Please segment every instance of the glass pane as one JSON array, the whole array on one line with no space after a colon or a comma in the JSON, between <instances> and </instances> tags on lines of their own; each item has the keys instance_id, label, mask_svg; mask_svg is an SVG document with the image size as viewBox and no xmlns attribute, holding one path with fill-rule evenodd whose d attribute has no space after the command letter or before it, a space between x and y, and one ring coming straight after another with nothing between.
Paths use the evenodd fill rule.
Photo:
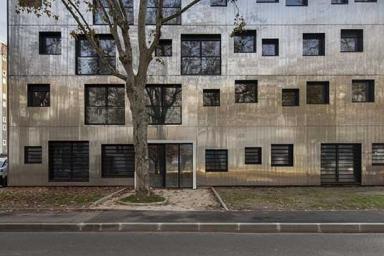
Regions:
<instances>
[{"instance_id":1,"label":"glass pane","mask_svg":"<svg viewBox=\"0 0 384 256\"><path fill-rule=\"evenodd\" d=\"M107 113L108 117L107 118L107 123L110 124L115 124L115 125L119 124L121 125L125 124L125 109L123 108L119 108L115 107L113 108L109 107Z\"/></svg>"},{"instance_id":2,"label":"glass pane","mask_svg":"<svg viewBox=\"0 0 384 256\"><path fill-rule=\"evenodd\" d=\"M89 107L95 107L106 106L106 91L105 87L87 87L87 94L88 100L87 102Z\"/></svg>"},{"instance_id":3,"label":"glass pane","mask_svg":"<svg viewBox=\"0 0 384 256\"><path fill-rule=\"evenodd\" d=\"M86 110L87 111L86 116L86 124L106 124L107 122L107 111L105 107L87 107Z\"/></svg>"},{"instance_id":4,"label":"glass pane","mask_svg":"<svg viewBox=\"0 0 384 256\"><path fill-rule=\"evenodd\" d=\"M349 51L354 52L352 51L357 51L358 47L358 45L357 38L342 38L341 41L341 50L344 51Z\"/></svg>"},{"instance_id":5,"label":"glass pane","mask_svg":"<svg viewBox=\"0 0 384 256\"><path fill-rule=\"evenodd\" d=\"M152 25L156 24L156 15L157 9L155 8L147 8L146 23L148 25Z\"/></svg>"},{"instance_id":6,"label":"glass pane","mask_svg":"<svg viewBox=\"0 0 384 256\"><path fill-rule=\"evenodd\" d=\"M166 187L169 188L175 188L179 187L179 180L178 182L179 176L179 148L178 144L166 144Z\"/></svg>"},{"instance_id":7,"label":"glass pane","mask_svg":"<svg viewBox=\"0 0 384 256\"><path fill-rule=\"evenodd\" d=\"M100 43L100 48L105 52L103 53L107 56L114 56L116 55L115 48L115 43L113 39L102 39L98 42Z\"/></svg>"},{"instance_id":8,"label":"glass pane","mask_svg":"<svg viewBox=\"0 0 384 256\"><path fill-rule=\"evenodd\" d=\"M124 107L125 105L125 88L123 87L108 87L108 106L117 106Z\"/></svg>"},{"instance_id":9,"label":"glass pane","mask_svg":"<svg viewBox=\"0 0 384 256\"><path fill-rule=\"evenodd\" d=\"M307 103L312 104L323 104L327 103L327 97L325 89L325 86L322 84L312 84L307 86Z\"/></svg>"},{"instance_id":10,"label":"glass pane","mask_svg":"<svg viewBox=\"0 0 384 256\"><path fill-rule=\"evenodd\" d=\"M163 17L167 18L173 15L179 11L180 11L180 8L163 8ZM171 20L170 20L164 24L173 25L180 25L181 23L181 17L179 14L178 16Z\"/></svg>"},{"instance_id":11,"label":"glass pane","mask_svg":"<svg viewBox=\"0 0 384 256\"><path fill-rule=\"evenodd\" d=\"M197 57L201 56L200 47L200 41L182 41L182 46L181 44L182 52L182 56L185 57Z\"/></svg>"},{"instance_id":12,"label":"glass pane","mask_svg":"<svg viewBox=\"0 0 384 256\"><path fill-rule=\"evenodd\" d=\"M202 56L216 56L220 57L221 56L220 41L203 41L201 42L202 52Z\"/></svg>"},{"instance_id":13,"label":"glass pane","mask_svg":"<svg viewBox=\"0 0 384 256\"><path fill-rule=\"evenodd\" d=\"M202 73L201 64L201 59L199 58L187 57L183 57L182 60L182 64L181 66L182 70L182 74L187 75L195 75L200 74Z\"/></svg>"},{"instance_id":14,"label":"glass pane","mask_svg":"<svg viewBox=\"0 0 384 256\"><path fill-rule=\"evenodd\" d=\"M109 65L105 65L104 62L100 61L99 75L100 74L105 75L114 73L113 72L115 68L116 70L116 58L114 57L109 57L111 58L107 58L107 60L109 63ZM111 69L112 66L112 71Z\"/></svg>"},{"instance_id":15,"label":"glass pane","mask_svg":"<svg viewBox=\"0 0 384 256\"><path fill-rule=\"evenodd\" d=\"M192 188L193 184L193 145L191 144L180 144L180 187L185 188Z\"/></svg>"},{"instance_id":16,"label":"glass pane","mask_svg":"<svg viewBox=\"0 0 384 256\"><path fill-rule=\"evenodd\" d=\"M80 41L79 39L80 51L80 56L84 57L88 57L97 56L97 54L93 47L92 46L87 40L83 39L81 39Z\"/></svg>"},{"instance_id":17,"label":"glass pane","mask_svg":"<svg viewBox=\"0 0 384 256\"><path fill-rule=\"evenodd\" d=\"M61 38L59 37L46 37L45 40L44 45L45 43L45 53L48 54L52 54L57 55L61 54Z\"/></svg>"},{"instance_id":18,"label":"glass pane","mask_svg":"<svg viewBox=\"0 0 384 256\"><path fill-rule=\"evenodd\" d=\"M202 74L211 75L220 75L221 73L221 58L219 57L204 57L206 58L202 58Z\"/></svg>"},{"instance_id":19,"label":"glass pane","mask_svg":"<svg viewBox=\"0 0 384 256\"><path fill-rule=\"evenodd\" d=\"M238 103L253 103L257 102L257 85L248 83L236 83L235 86L235 102Z\"/></svg>"},{"instance_id":20,"label":"glass pane","mask_svg":"<svg viewBox=\"0 0 384 256\"><path fill-rule=\"evenodd\" d=\"M163 177L164 173L164 158L163 160L164 154L164 146L162 145L157 145L150 144L148 145L149 163L149 168L150 180L151 186L156 188L163 187L164 185Z\"/></svg>"},{"instance_id":21,"label":"glass pane","mask_svg":"<svg viewBox=\"0 0 384 256\"><path fill-rule=\"evenodd\" d=\"M164 116L164 123L167 124L179 124L182 122L181 117L181 107L163 107L162 110L162 116Z\"/></svg>"},{"instance_id":22,"label":"glass pane","mask_svg":"<svg viewBox=\"0 0 384 256\"><path fill-rule=\"evenodd\" d=\"M305 39L303 44L304 50L304 55L316 56L321 54L321 49L320 51L321 44L319 39Z\"/></svg>"},{"instance_id":23,"label":"glass pane","mask_svg":"<svg viewBox=\"0 0 384 256\"><path fill-rule=\"evenodd\" d=\"M164 101L163 106L181 106L182 98L182 91L180 86L176 86L178 87L164 87Z\"/></svg>"},{"instance_id":24,"label":"glass pane","mask_svg":"<svg viewBox=\"0 0 384 256\"><path fill-rule=\"evenodd\" d=\"M234 52L237 53L251 53L256 51L255 46L255 37L253 36L248 35L244 35L242 36L235 36L234 39Z\"/></svg>"},{"instance_id":25,"label":"glass pane","mask_svg":"<svg viewBox=\"0 0 384 256\"><path fill-rule=\"evenodd\" d=\"M77 73L80 74L97 74L98 72L98 61L97 57L79 57L78 60Z\"/></svg>"},{"instance_id":26,"label":"glass pane","mask_svg":"<svg viewBox=\"0 0 384 256\"><path fill-rule=\"evenodd\" d=\"M50 103L50 94L49 92L35 91L32 95L32 106L39 107L48 107Z\"/></svg>"}]
</instances>

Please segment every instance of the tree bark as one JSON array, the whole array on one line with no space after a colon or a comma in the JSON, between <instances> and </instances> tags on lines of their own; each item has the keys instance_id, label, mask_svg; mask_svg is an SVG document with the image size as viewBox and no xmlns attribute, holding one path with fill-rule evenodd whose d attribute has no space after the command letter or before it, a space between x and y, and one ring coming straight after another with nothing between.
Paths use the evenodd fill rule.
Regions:
<instances>
[{"instance_id":1,"label":"tree bark","mask_svg":"<svg viewBox=\"0 0 384 256\"><path fill-rule=\"evenodd\" d=\"M127 82L127 93L130 103L130 107L132 116L133 134L133 140L135 147L135 188L137 196L145 196L149 195L151 191L150 188L149 169L148 154L147 131L148 127L148 116L146 110L145 90L146 80L144 77L139 79L135 79L133 86L130 86L129 82Z\"/></svg>"}]
</instances>

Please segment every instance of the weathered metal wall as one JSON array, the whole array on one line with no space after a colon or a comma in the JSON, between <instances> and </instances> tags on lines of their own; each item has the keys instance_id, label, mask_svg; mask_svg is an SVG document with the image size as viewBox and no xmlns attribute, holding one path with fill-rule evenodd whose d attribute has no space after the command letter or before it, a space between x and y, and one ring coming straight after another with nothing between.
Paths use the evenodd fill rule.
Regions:
<instances>
[{"instance_id":1,"label":"weathered metal wall","mask_svg":"<svg viewBox=\"0 0 384 256\"><path fill-rule=\"evenodd\" d=\"M331 5L329 0L309 1L309 7L286 7L284 2L267 4L249 0L239 0L239 7L247 22L247 28L257 30L257 52L248 54L233 54L233 40L230 36L235 10L231 7L209 7L209 0L204 0L182 17L183 26L164 26L163 39L173 39L173 56L165 59L165 64L153 63L149 83L173 83L182 84L182 125L152 126L149 130L149 140L182 140L195 141L197 148L198 185L320 185L320 143L362 143L363 184L384 184L384 168L371 166L371 143L384 142L384 53L382 43L384 39L384 2L370 3L356 3L352 1L347 5ZM10 1L10 93L10 185L64 185L48 182L48 140L90 140L90 183L65 183L72 185L93 185L132 184L132 179L101 179L101 144L132 143L132 129L130 123L129 103L126 104L126 126L93 126L84 124L84 84L101 83L119 83L116 78L105 76L75 76L75 40L68 35L75 27L61 5L55 7L62 18L57 22L45 17L37 18L32 15L16 15L14 11L14 1ZM221 34L222 50L222 76L180 76L180 34ZM259 81L259 99L257 104L234 104L234 80L250 79ZM62 56L43 56L38 54L38 31L62 31ZM47 108L27 108L27 83L49 83L51 87L51 106ZM224 148L229 150L229 171L225 173L205 173L205 151L209 148ZM340 29L364 29L364 53L340 53ZM375 103L351 103L351 79L375 79ZM330 105L306 105L306 81L330 81ZM326 33L326 56L302 57L302 33ZM270 145L288 143L294 144L294 167L270 167ZM280 38L280 57L261 57L261 38ZM300 107L281 107L281 88L300 88ZM213 108L202 107L202 92L204 88L221 89L221 106ZM24 146L41 146L43 150L43 164L24 165ZM244 149L248 146L262 146L263 165L244 165ZM106 27L96 25L97 31L106 32ZM137 27L131 29L132 37L136 38ZM88 13L87 17L91 22L92 18ZM136 0L135 15L138 10Z\"/></svg>"}]
</instances>

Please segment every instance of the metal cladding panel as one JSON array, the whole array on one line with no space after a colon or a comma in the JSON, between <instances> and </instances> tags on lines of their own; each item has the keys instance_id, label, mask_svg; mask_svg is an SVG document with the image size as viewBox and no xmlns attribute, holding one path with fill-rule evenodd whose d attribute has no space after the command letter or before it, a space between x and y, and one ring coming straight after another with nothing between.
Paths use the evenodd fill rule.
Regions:
<instances>
[{"instance_id":1,"label":"metal cladding panel","mask_svg":"<svg viewBox=\"0 0 384 256\"><path fill-rule=\"evenodd\" d=\"M382 48L384 25L384 1L363 4L350 1L348 5L331 5L329 0L309 1L308 7L285 7L285 1L271 4L262 4L252 0L237 1L246 20L248 29L257 31L256 53L234 54L234 42L231 36L234 11L232 6L209 8L209 0L204 0L181 18L183 26L164 26L162 34L162 39L172 39L172 57L164 58L164 63L152 62L147 83L160 84L182 84L182 125L150 126L148 132L148 140L193 141L196 145L197 151L196 160L199 185L321 185L321 143L358 143L362 145L362 185L384 185L384 166L371 166L372 143L384 143L384 52ZM75 40L68 34L77 28L59 1L55 1L54 10L61 16L58 21L45 17L37 18L30 14L16 15L14 8L15 1L9 1L9 43L10 47L9 94L9 126L10 185L133 185L133 178L102 178L101 144L133 144L130 105L127 99L125 110L125 125L84 125L84 84L119 84L122 80L109 76L75 76ZM64 183L66 182L48 182L48 142L57 140L80 141L89 141L89 182ZM180 50L181 36L190 34L221 34L221 76L180 76L181 56ZM39 46L38 37L40 31L60 31L62 36L62 54L58 56L44 56L38 54ZM340 53L340 29L364 29L364 51L357 53ZM351 84L354 79L375 79L375 103L352 103ZM27 84L50 84L51 95L49 108L28 108L27 103ZM329 105L306 105L306 81L329 81ZM325 56L302 57L302 33L325 33ZM235 80L258 80L258 103L235 104ZM228 149L228 172L205 173L205 149ZM294 166L271 167L271 144L294 144ZM23 163L25 146L42 146L42 164L27 165ZM262 57L261 43L264 38L279 38L279 57ZM286 88L299 89L300 97L299 106L283 108L281 92ZM262 147L262 165L245 165L244 147ZM203 107L203 89L220 89L220 107ZM137 55L137 26L133 25L130 30L133 41L133 53ZM95 26L96 31L103 33L109 32L107 26ZM134 1L135 25L137 20L138 1ZM84 12L85 18L92 22L92 14Z\"/></svg>"}]
</instances>

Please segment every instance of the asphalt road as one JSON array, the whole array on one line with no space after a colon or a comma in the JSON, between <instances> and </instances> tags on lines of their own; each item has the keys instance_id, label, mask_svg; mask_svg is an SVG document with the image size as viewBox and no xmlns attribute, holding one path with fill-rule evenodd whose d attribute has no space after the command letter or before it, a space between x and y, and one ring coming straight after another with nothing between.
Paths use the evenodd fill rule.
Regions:
<instances>
[{"instance_id":1,"label":"asphalt road","mask_svg":"<svg viewBox=\"0 0 384 256\"><path fill-rule=\"evenodd\" d=\"M166 256L233 256L242 255L259 256L274 256L278 255L289 256L345 256L382 256L384 251L384 234L273 234L237 234L193 233L86 233L0 233L0 256L7 256L79 256L105 256L109 255L118 256L140 256L145 255Z\"/></svg>"}]
</instances>

